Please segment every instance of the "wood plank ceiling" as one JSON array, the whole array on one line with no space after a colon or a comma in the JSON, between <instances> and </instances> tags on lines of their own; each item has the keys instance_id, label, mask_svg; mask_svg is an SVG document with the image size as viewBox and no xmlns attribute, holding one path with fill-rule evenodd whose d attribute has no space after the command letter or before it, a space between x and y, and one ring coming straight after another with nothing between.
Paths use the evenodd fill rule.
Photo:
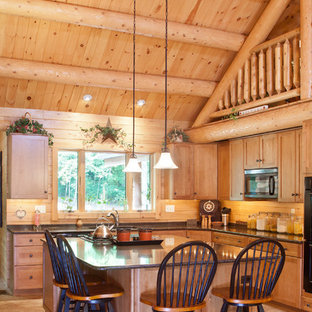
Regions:
<instances>
[{"instance_id":1,"label":"wood plank ceiling","mask_svg":"<svg viewBox=\"0 0 312 312\"><path fill-rule=\"evenodd\" d=\"M132 34L36 18L5 14L0 9L0 57L23 60L96 69L126 72L132 73ZM93 87L36 80L17 79L6 77L0 70L0 107L26 108L87 113L109 115L132 116L132 90ZM267 4L266 0L169 0L169 21L221 30L247 36ZM168 49L168 76L205 81L219 82L237 52L170 40ZM164 67L164 39L153 38L145 36L136 36L136 73L154 75L163 75ZM168 119L193 121L207 100L207 97L188 94L169 94ZM146 99L146 106L136 108L137 117L162 119L164 115L163 93L149 92L137 92L137 99ZM133 0L56 0L59 2L132 14ZM271 38L299 26L299 0L293 0L270 35ZM137 0L137 14L141 16L164 19L164 0ZM94 97L88 104L82 100L83 94L90 94Z\"/></svg>"}]
</instances>

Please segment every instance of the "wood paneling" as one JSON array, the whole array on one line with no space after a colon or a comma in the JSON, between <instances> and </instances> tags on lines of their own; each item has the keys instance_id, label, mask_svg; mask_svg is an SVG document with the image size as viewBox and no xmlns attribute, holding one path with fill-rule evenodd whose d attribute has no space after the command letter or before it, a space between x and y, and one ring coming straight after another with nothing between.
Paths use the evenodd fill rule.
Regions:
<instances>
[{"instance_id":1,"label":"wood paneling","mask_svg":"<svg viewBox=\"0 0 312 312\"><path fill-rule=\"evenodd\" d=\"M303 203L282 203L271 201L235 201L221 200L221 207L227 207L231 208L230 222L234 223L237 221L243 221L247 222L248 216L252 214L256 214L260 212L279 213L289 213L293 207L295 210L295 215L299 216L303 216Z\"/></svg>"},{"instance_id":2,"label":"wood paneling","mask_svg":"<svg viewBox=\"0 0 312 312\"><path fill-rule=\"evenodd\" d=\"M223 142L219 142L218 145L218 199L221 200L225 200L229 199L230 193L230 164L229 145L229 141L225 141Z\"/></svg>"},{"instance_id":3,"label":"wood paneling","mask_svg":"<svg viewBox=\"0 0 312 312\"><path fill-rule=\"evenodd\" d=\"M230 174L229 178L230 182L230 200L243 200L244 188L244 173L243 168L244 170L243 143L243 139L236 140L230 141Z\"/></svg>"},{"instance_id":4,"label":"wood paneling","mask_svg":"<svg viewBox=\"0 0 312 312\"><path fill-rule=\"evenodd\" d=\"M87 114L79 114L30 110L33 119L43 124L44 128L49 132L54 133L54 146L61 149L82 149L86 147L83 144L84 138L79 127L88 128L97 124L105 125L107 121L107 116L98 116ZM34 215L34 205L46 205L46 213L40 215L42 224L49 223L52 221L51 213L52 199L52 149L49 149L48 161L49 165L48 172L49 176L48 185L48 200L17 200L9 199L7 202L8 207L7 216L7 224L32 224ZM164 125L163 120L142 119L138 118L136 124L136 152L143 152L154 153L160 151L162 143L164 130ZM25 110L6 108L0 109L1 116L0 125L0 129L4 130L8 125L25 114ZM111 116L111 121L114 128L123 128L127 134L132 133L132 122L131 118L125 117L115 117ZM95 150L109 150L122 151L116 145L108 143L104 144L95 144L92 148ZM26 216L22 219L17 219L16 212L19 208L26 211ZM190 124L186 122L174 122L174 125L180 125L182 129L186 127ZM65 222L74 223L76 218L69 220ZM173 122L169 121L169 128L173 127ZM131 134L125 138L131 142ZM94 219L98 218L95 214Z\"/></svg>"}]
</instances>

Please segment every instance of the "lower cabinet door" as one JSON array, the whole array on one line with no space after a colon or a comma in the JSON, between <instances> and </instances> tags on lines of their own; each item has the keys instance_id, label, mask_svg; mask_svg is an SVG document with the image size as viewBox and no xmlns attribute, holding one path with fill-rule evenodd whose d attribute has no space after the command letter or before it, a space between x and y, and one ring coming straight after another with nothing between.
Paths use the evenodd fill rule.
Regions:
<instances>
[{"instance_id":1,"label":"lower cabinet door","mask_svg":"<svg viewBox=\"0 0 312 312\"><path fill-rule=\"evenodd\" d=\"M15 266L14 271L15 271L14 278L15 288L16 290L29 289L37 289L42 288L42 265L37 265L35 266Z\"/></svg>"},{"instance_id":2,"label":"lower cabinet door","mask_svg":"<svg viewBox=\"0 0 312 312\"><path fill-rule=\"evenodd\" d=\"M289 305L293 307L300 308L301 295L302 281L301 274L302 264L302 260L303 259L289 256L286 256L285 263L281 274L276 285L272 295L274 301Z\"/></svg>"}]
</instances>

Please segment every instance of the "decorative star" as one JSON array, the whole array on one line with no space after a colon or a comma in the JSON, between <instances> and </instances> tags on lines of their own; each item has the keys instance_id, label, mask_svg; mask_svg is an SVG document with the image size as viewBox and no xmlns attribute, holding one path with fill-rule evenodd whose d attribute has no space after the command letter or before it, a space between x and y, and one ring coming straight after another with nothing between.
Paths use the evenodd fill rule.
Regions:
<instances>
[{"instance_id":1,"label":"decorative star","mask_svg":"<svg viewBox=\"0 0 312 312\"><path fill-rule=\"evenodd\" d=\"M117 143L117 142L113 135L110 133L102 137L102 143L103 143L107 140L109 139L115 143L116 145ZM106 126L108 128L112 128L112 124L111 123L110 118L108 118ZM121 130L121 128L115 130L117 130L117 131Z\"/></svg>"}]
</instances>

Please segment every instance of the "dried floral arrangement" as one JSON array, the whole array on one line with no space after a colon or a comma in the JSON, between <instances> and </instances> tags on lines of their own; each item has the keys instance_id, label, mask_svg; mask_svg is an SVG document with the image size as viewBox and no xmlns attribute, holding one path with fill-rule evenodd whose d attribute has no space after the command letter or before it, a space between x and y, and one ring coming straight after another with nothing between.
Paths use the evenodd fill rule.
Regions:
<instances>
[{"instance_id":1,"label":"dried floral arrangement","mask_svg":"<svg viewBox=\"0 0 312 312\"><path fill-rule=\"evenodd\" d=\"M182 129L177 127L178 126L174 126L169 132L167 136L169 140L171 143L178 142L187 142L189 138Z\"/></svg>"},{"instance_id":2,"label":"dried floral arrangement","mask_svg":"<svg viewBox=\"0 0 312 312\"><path fill-rule=\"evenodd\" d=\"M37 121L32 120L30 113L26 112L24 116L14 122L14 123L7 127L6 132L7 136L12 133L33 134L37 134L41 135L48 136L49 147L53 145L53 134L44 129L42 124L41 124Z\"/></svg>"},{"instance_id":3,"label":"dried floral arrangement","mask_svg":"<svg viewBox=\"0 0 312 312\"><path fill-rule=\"evenodd\" d=\"M125 140L126 134L123 129L119 128L117 129L112 127L112 125L110 119L108 119L106 126L103 127L98 124L88 129L84 128L81 128L81 130L85 136L84 144L92 146L92 144L97 142L99 143L103 143L107 140L109 139L114 142L114 143L120 147L121 147L127 151L130 151L132 147L132 144L127 143Z\"/></svg>"}]
</instances>

